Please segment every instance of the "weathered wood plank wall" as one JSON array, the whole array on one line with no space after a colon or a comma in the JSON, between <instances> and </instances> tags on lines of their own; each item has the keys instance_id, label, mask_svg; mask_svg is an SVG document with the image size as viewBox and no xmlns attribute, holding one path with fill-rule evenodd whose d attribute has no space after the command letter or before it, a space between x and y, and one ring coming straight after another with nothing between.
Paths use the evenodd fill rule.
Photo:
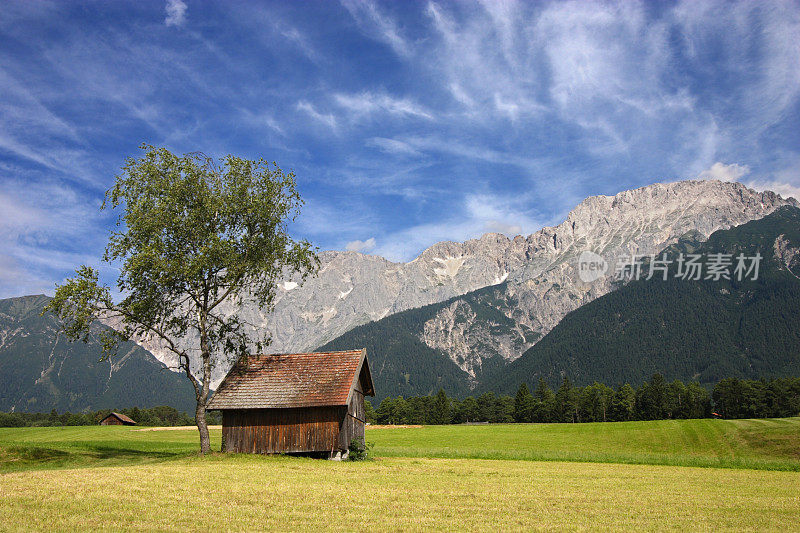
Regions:
<instances>
[{"instance_id":1,"label":"weathered wood plank wall","mask_svg":"<svg viewBox=\"0 0 800 533\"><path fill-rule=\"evenodd\" d=\"M290 453L331 451L339 449L340 423L345 413L345 407L333 406L329 407L278 409L223 410L223 451L241 453Z\"/></svg>"},{"instance_id":2,"label":"weathered wood plank wall","mask_svg":"<svg viewBox=\"0 0 800 533\"><path fill-rule=\"evenodd\" d=\"M342 428L340 432L339 444L342 449L348 449L351 442L355 439L359 439L364 443L365 433L365 414L364 395L362 391L361 383L359 382L354 389L351 400L347 408L347 412L345 417L342 421Z\"/></svg>"}]
</instances>

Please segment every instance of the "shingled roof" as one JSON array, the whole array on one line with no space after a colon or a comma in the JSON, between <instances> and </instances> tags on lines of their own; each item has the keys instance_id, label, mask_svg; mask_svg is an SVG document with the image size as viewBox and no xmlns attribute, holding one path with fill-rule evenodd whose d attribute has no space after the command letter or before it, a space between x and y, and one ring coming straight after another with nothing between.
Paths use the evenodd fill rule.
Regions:
<instances>
[{"instance_id":1,"label":"shingled roof","mask_svg":"<svg viewBox=\"0 0 800 533\"><path fill-rule=\"evenodd\" d=\"M128 425L137 425L136 421L125 415L120 413L115 412L111 412L110 414L105 417L99 422L102 422L110 417L115 417L125 424Z\"/></svg>"},{"instance_id":2,"label":"shingled roof","mask_svg":"<svg viewBox=\"0 0 800 533\"><path fill-rule=\"evenodd\" d=\"M225 377L209 403L208 409L245 409L314 407L348 404L354 388L361 377L365 395L375 395L365 349L348 351L265 355L258 355L240 360Z\"/></svg>"}]
</instances>

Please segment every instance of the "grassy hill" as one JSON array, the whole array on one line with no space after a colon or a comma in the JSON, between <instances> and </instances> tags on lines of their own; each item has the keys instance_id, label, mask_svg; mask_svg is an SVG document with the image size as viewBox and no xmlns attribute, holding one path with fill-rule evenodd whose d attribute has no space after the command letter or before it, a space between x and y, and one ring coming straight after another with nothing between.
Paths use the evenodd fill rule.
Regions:
<instances>
[{"instance_id":1,"label":"grassy hill","mask_svg":"<svg viewBox=\"0 0 800 533\"><path fill-rule=\"evenodd\" d=\"M373 454L378 457L420 457L541 461L567 461L800 471L800 418L737 420L700 419L570 424L497 424L367 428L367 441L374 443ZM72 427L0 428L0 473L18 470L131 465L179 460L194 456L198 449L197 429L193 426L166 430L129 427L76 426ZM212 449L220 450L221 430L212 428Z\"/></svg>"},{"instance_id":2,"label":"grassy hill","mask_svg":"<svg viewBox=\"0 0 800 533\"><path fill-rule=\"evenodd\" d=\"M42 295L0 300L0 411L48 412L52 409L75 412L108 408L147 407L170 405L182 411L193 412L195 402L193 389L184 375L170 371L151 354L134 343L128 342L121 345L117 355L106 361L100 361L102 351L99 342L93 339L88 343L67 341L60 332L57 318L51 314L40 315L50 299ZM107 328L98 323L95 328Z\"/></svg>"},{"instance_id":3,"label":"grassy hill","mask_svg":"<svg viewBox=\"0 0 800 533\"><path fill-rule=\"evenodd\" d=\"M367 440L375 442L373 461L337 462L291 457L226 454L198 457L197 430L147 431L125 427L88 427L0 429L0 529L39 530L115 529L160 530L358 530L370 523L370 528L392 530L535 530L539 529L688 530L796 529L800 512L797 487L800 482L800 418L765 420L699 420L593 424L450 426L367 430ZM214 447L219 448L220 430L213 431Z\"/></svg>"}]
</instances>

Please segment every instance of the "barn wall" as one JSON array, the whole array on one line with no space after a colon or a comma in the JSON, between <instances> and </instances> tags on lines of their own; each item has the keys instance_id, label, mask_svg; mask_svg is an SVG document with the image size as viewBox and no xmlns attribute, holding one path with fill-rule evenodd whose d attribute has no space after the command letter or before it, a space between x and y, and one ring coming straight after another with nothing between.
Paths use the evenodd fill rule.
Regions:
<instances>
[{"instance_id":1,"label":"barn wall","mask_svg":"<svg viewBox=\"0 0 800 533\"><path fill-rule=\"evenodd\" d=\"M115 417L107 417L107 418L101 421L101 425L124 425L123 422Z\"/></svg>"},{"instance_id":2,"label":"barn wall","mask_svg":"<svg viewBox=\"0 0 800 533\"><path fill-rule=\"evenodd\" d=\"M353 439L357 438L364 442L365 434L365 410L363 389L360 381L354 389L351 400L347 408L347 414L342 423L342 427L340 434L339 444L342 449L348 449Z\"/></svg>"},{"instance_id":3,"label":"barn wall","mask_svg":"<svg viewBox=\"0 0 800 533\"><path fill-rule=\"evenodd\" d=\"M223 451L242 453L268 453L321 452L339 449L340 424L345 414L345 406L279 409L223 410Z\"/></svg>"}]
</instances>

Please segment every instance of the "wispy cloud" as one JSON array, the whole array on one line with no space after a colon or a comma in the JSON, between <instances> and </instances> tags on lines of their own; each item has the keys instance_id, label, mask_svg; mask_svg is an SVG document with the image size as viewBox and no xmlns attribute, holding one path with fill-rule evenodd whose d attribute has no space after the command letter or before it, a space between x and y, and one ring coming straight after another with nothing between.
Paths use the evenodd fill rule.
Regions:
<instances>
[{"instance_id":1,"label":"wispy cloud","mask_svg":"<svg viewBox=\"0 0 800 533\"><path fill-rule=\"evenodd\" d=\"M750 169L747 165L731 164L725 164L721 162L716 162L708 169L701 172L698 176L701 179L705 180L734 181L738 181L743 177L750 173Z\"/></svg>"},{"instance_id":2,"label":"wispy cloud","mask_svg":"<svg viewBox=\"0 0 800 533\"><path fill-rule=\"evenodd\" d=\"M388 16L382 13L377 4L368 0L342 0L342 4L350 13L361 29L372 38L389 46L401 57L405 57L411 54L411 46L402 36L399 26Z\"/></svg>"},{"instance_id":3,"label":"wispy cloud","mask_svg":"<svg viewBox=\"0 0 800 533\"><path fill-rule=\"evenodd\" d=\"M336 119L332 114L319 112L312 103L302 100L296 103L296 109L305 113L310 116L314 120L326 125L333 130L337 130L337 123Z\"/></svg>"},{"instance_id":4,"label":"wispy cloud","mask_svg":"<svg viewBox=\"0 0 800 533\"><path fill-rule=\"evenodd\" d=\"M78 260L65 228L74 226L92 236L107 230L108 222L88 216L126 157L136 154L141 141L166 146L174 151L265 157L295 171L307 206L294 230L328 249L375 238L375 251L405 260L439 239L465 239L489 231L530 233L542 221L549 223L590 194L610 194L656 181L700 175L739 180L751 186L793 195L800 184L800 136L795 125L800 114L800 12L797 2L681 1L657 5L622 1L584 2L463 1L389 2L366 0L318 3L312 11L292 2L251 5L183 2L161 3L99 3L91 11L71 2L11 2L0 19L0 93L0 191L7 193L6 211L20 205L34 210L16 213L20 221L29 214L63 222L30 233L6 220L3 232L15 245L1 268L57 280L67 273L35 266L37 256ZM76 194L70 200L85 207L90 226L45 195L20 198L14 187L43 191L55 184Z\"/></svg>"},{"instance_id":5,"label":"wispy cloud","mask_svg":"<svg viewBox=\"0 0 800 533\"><path fill-rule=\"evenodd\" d=\"M479 144L471 145L463 143L459 140L443 138L439 136L433 135L429 136L413 136L402 138L404 144L420 152L442 153L464 158L478 160L493 164L514 166L528 170L542 169L542 162L546 157L539 158L520 155L516 152L506 152L484 147Z\"/></svg>"},{"instance_id":6,"label":"wispy cloud","mask_svg":"<svg viewBox=\"0 0 800 533\"><path fill-rule=\"evenodd\" d=\"M101 224L108 216L101 216L98 202L56 182L32 183L12 178L4 170L0 170L0 239L3 243L3 259L0 263L0 297L16 296L25 293L52 293L54 282L83 263L97 266L102 247L104 233Z\"/></svg>"},{"instance_id":7,"label":"wispy cloud","mask_svg":"<svg viewBox=\"0 0 800 533\"><path fill-rule=\"evenodd\" d=\"M291 42L295 44L300 51L310 60L314 62L320 61L321 57L317 50L314 48L306 35L302 33L296 28L287 25L282 21L276 25L276 28L281 35Z\"/></svg>"},{"instance_id":8,"label":"wispy cloud","mask_svg":"<svg viewBox=\"0 0 800 533\"><path fill-rule=\"evenodd\" d=\"M393 154L397 154L409 156L418 156L422 154L408 143L399 140L380 137L375 137L367 140L367 145L376 147L386 153Z\"/></svg>"},{"instance_id":9,"label":"wispy cloud","mask_svg":"<svg viewBox=\"0 0 800 533\"><path fill-rule=\"evenodd\" d=\"M551 221L532 214L524 196L514 198L488 194L474 194L470 193L463 196L450 212L440 213L440 218L437 222L424 223L384 235L381 239L381 244L376 247L375 252L393 261L410 261L434 242L447 240L460 241L478 237L489 232L503 233L511 237L520 234L532 233Z\"/></svg>"},{"instance_id":10,"label":"wispy cloud","mask_svg":"<svg viewBox=\"0 0 800 533\"><path fill-rule=\"evenodd\" d=\"M433 117L431 113L423 107L406 98L395 98L385 94L374 94L370 92L365 92L358 94L337 94L333 97L339 105L352 114L357 116L362 115L369 115L378 112L385 112L393 115L417 117L427 119L432 119Z\"/></svg>"}]
</instances>

